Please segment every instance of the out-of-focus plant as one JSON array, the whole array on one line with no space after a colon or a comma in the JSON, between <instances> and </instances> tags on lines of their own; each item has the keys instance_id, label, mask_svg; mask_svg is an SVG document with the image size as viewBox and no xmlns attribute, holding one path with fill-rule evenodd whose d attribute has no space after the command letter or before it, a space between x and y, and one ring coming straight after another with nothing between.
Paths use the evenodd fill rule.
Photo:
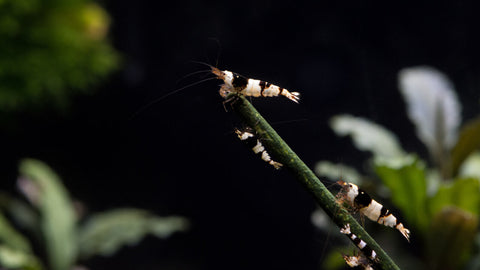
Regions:
<instances>
[{"instance_id":1,"label":"out-of-focus plant","mask_svg":"<svg viewBox=\"0 0 480 270\"><path fill-rule=\"evenodd\" d=\"M156 216L145 210L130 208L116 209L92 215L81 222L75 211L74 206L67 191L56 174L45 164L37 160L27 159L20 163L20 176L18 180L18 186L30 203L23 201L6 194L0 194L0 266L4 269L36 269L71 270L79 260L85 260L96 255L108 256L114 253L123 246L136 244L145 236L150 234L160 238L166 238L175 232L188 230L188 222L185 218L177 216L163 217ZM33 253L30 240L25 235L29 234L39 245L45 249L46 259Z\"/></svg>"},{"instance_id":2,"label":"out-of-focus plant","mask_svg":"<svg viewBox=\"0 0 480 270\"><path fill-rule=\"evenodd\" d=\"M18 110L27 106L46 104L62 107L68 104L68 98L75 92L85 92L91 90L91 86L112 71L118 64L118 55L108 42L106 36L110 22L109 17L105 10L90 0L0 0L0 62L0 111Z\"/></svg>"},{"instance_id":3,"label":"out-of-focus plant","mask_svg":"<svg viewBox=\"0 0 480 270\"><path fill-rule=\"evenodd\" d=\"M393 250L404 259L398 263L423 269L458 269L465 267L478 269L480 262L472 256L479 248L480 234L478 230L480 209L480 116L461 125L461 107L452 84L445 75L430 67L416 67L402 70L399 74L399 88L406 102L408 115L416 127L416 134L425 145L430 156L430 166L416 154L408 153L403 150L396 136L385 128L366 119L349 115L339 115L331 118L331 127L340 136L350 135L356 147L361 150L372 152L372 157L367 164L372 176L363 176L354 169L344 165L349 173L354 172L357 178L365 183L379 179L384 185L377 185L377 198L388 193L394 205L400 212L405 224L412 231L412 249L403 243L401 247ZM333 171L341 172L337 166L327 161L320 161L315 169L318 174L335 178ZM415 255L412 250L421 250L421 256ZM398 243L389 238L389 242Z\"/></svg>"}]
</instances>

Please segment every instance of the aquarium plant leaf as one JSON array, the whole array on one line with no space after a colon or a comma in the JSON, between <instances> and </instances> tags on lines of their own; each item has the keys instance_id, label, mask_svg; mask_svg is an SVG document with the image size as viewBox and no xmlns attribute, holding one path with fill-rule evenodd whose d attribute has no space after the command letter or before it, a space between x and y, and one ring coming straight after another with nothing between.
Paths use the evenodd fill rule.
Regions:
<instances>
[{"instance_id":1,"label":"aquarium plant leaf","mask_svg":"<svg viewBox=\"0 0 480 270\"><path fill-rule=\"evenodd\" d=\"M426 246L428 262L428 269L437 270L462 269L462 266L470 256L471 248L477 234L478 220L478 215L474 215L459 208L450 206L443 208L438 212L434 216L427 234Z\"/></svg>"},{"instance_id":2,"label":"aquarium plant leaf","mask_svg":"<svg viewBox=\"0 0 480 270\"><path fill-rule=\"evenodd\" d=\"M452 174L455 176L458 172L458 170L464 161L470 154L476 150L480 149L480 117L478 117L469 121L462 126L459 137L457 142L452 150L451 155L452 156L451 161Z\"/></svg>"},{"instance_id":3,"label":"aquarium plant leaf","mask_svg":"<svg viewBox=\"0 0 480 270\"><path fill-rule=\"evenodd\" d=\"M75 261L77 256L76 221L75 212L71 202L67 191L54 171L44 163L40 161L32 159L23 159L20 164L20 172L19 185L23 191L30 200L38 209L40 213L42 232L44 236L50 267L53 270L63 270L70 269Z\"/></svg>"},{"instance_id":4,"label":"aquarium plant leaf","mask_svg":"<svg viewBox=\"0 0 480 270\"><path fill-rule=\"evenodd\" d=\"M398 140L393 133L381 126L364 118L350 115L337 115L332 118L330 122L331 127L338 135L343 136L350 135L356 147L361 150L373 152L375 158L387 159L402 157L406 155L399 144Z\"/></svg>"},{"instance_id":5,"label":"aquarium plant leaf","mask_svg":"<svg viewBox=\"0 0 480 270\"><path fill-rule=\"evenodd\" d=\"M28 231L34 235L39 238L40 234L39 218L38 214L33 207L23 200L18 199L6 193L0 192L0 209L6 213L20 229Z\"/></svg>"},{"instance_id":6,"label":"aquarium plant leaf","mask_svg":"<svg viewBox=\"0 0 480 270\"><path fill-rule=\"evenodd\" d=\"M150 234L160 238L165 238L176 232L184 231L188 229L189 225L187 219L178 216L162 217L155 216L147 211L133 208L127 208L123 209L117 209L102 213L99 213L89 218L85 225L81 227L79 235L79 250L81 259L86 259L96 255L110 256L122 247L126 245L134 245L143 239L146 235Z\"/></svg>"},{"instance_id":7,"label":"aquarium plant leaf","mask_svg":"<svg viewBox=\"0 0 480 270\"><path fill-rule=\"evenodd\" d=\"M473 177L474 178L480 179L480 151L476 151L476 152L471 153L464 161L460 167L457 175L461 178Z\"/></svg>"},{"instance_id":8,"label":"aquarium plant leaf","mask_svg":"<svg viewBox=\"0 0 480 270\"><path fill-rule=\"evenodd\" d=\"M400 209L406 221L406 226L412 225L416 228L425 231L429 222L426 208L427 192L427 187L425 171L425 166L416 157L410 156L404 162L395 163L383 161L378 158L375 162L375 171L385 185L390 190L393 202L398 209Z\"/></svg>"},{"instance_id":9,"label":"aquarium plant leaf","mask_svg":"<svg viewBox=\"0 0 480 270\"><path fill-rule=\"evenodd\" d=\"M415 67L403 69L399 73L399 84L400 90L407 104L407 112L409 117L416 126L417 135L420 139L427 147L433 160L438 164L445 179L450 175L448 166L449 152L456 142L458 134L457 134L461 119L460 111L461 107L452 84L444 74L430 67Z\"/></svg>"},{"instance_id":10,"label":"aquarium plant leaf","mask_svg":"<svg viewBox=\"0 0 480 270\"><path fill-rule=\"evenodd\" d=\"M461 106L459 102L453 86L449 79L442 73L430 67L415 67L401 70L399 76L400 90L404 97L407 104L407 111L408 115L417 128L417 133L420 139L427 145L435 145L440 143L444 146L448 148L452 147L455 143L457 138L457 130L460 123L460 114Z\"/></svg>"},{"instance_id":11,"label":"aquarium plant leaf","mask_svg":"<svg viewBox=\"0 0 480 270\"><path fill-rule=\"evenodd\" d=\"M9 221L5 217L1 211L0 213L0 242L3 245L13 249L25 252L31 252L31 247L29 241L11 225Z\"/></svg>"},{"instance_id":12,"label":"aquarium plant leaf","mask_svg":"<svg viewBox=\"0 0 480 270\"><path fill-rule=\"evenodd\" d=\"M30 0L25 1L13 0L0 0L0 71L0 111L8 111L34 109L38 107L49 108L65 108L70 104L69 99L77 93L90 93L95 89L93 86L98 83L119 66L120 62L120 56L111 45L108 39L108 32L110 21L108 13L94 1L88 0L72 0L52 1Z\"/></svg>"},{"instance_id":13,"label":"aquarium plant leaf","mask_svg":"<svg viewBox=\"0 0 480 270\"><path fill-rule=\"evenodd\" d=\"M429 201L430 212L432 216L435 215L444 208L450 206L454 206L477 216L480 214L480 183L478 178L460 178L450 183L445 183L440 186L436 194Z\"/></svg>"},{"instance_id":14,"label":"aquarium plant leaf","mask_svg":"<svg viewBox=\"0 0 480 270\"><path fill-rule=\"evenodd\" d=\"M33 255L28 252L21 250L12 248L6 245L0 244L0 263L1 269L18 270L39 270L43 269L41 262Z\"/></svg>"}]
</instances>

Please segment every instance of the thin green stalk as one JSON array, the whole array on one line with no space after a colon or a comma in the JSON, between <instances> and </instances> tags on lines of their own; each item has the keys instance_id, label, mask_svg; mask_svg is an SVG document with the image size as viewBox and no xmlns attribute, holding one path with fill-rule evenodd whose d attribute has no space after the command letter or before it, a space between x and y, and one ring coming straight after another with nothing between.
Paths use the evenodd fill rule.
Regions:
<instances>
[{"instance_id":1,"label":"thin green stalk","mask_svg":"<svg viewBox=\"0 0 480 270\"><path fill-rule=\"evenodd\" d=\"M320 181L316 176L294 152L282 139L245 97L239 95L231 104L232 108L241 118L244 122L255 130L270 153L287 168L293 172L297 179L313 196L317 202L339 228L341 228L346 224L350 224L351 231L368 244L377 254L379 261L379 265L383 269L400 269L387 254L343 207L339 206L334 197Z\"/></svg>"}]
</instances>

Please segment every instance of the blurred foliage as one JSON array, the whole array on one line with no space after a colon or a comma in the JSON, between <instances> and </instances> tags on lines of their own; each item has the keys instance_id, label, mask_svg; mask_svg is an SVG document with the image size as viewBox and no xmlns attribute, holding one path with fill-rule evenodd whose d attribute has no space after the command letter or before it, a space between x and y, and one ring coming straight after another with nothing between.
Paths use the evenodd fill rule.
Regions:
<instances>
[{"instance_id":1,"label":"blurred foliage","mask_svg":"<svg viewBox=\"0 0 480 270\"><path fill-rule=\"evenodd\" d=\"M397 167L392 166L391 164L385 163L379 160L375 165L376 173L383 181L384 185L395 192L391 192L392 201L401 211L406 220L416 220L417 229L425 232L427 228L429 218L427 214L426 204L427 200L427 190L425 178L425 166L416 158L411 158L410 160L406 161L404 165Z\"/></svg>"},{"instance_id":2,"label":"blurred foliage","mask_svg":"<svg viewBox=\"0 0 480 270\"><path fill-rule=\"evenodd\" d=\"M30 244L26 238L22 235L18 233L4 216L5 215L0 215L0 242L5 243L9 243L9 247L10 246L15 249L27 252L30 252L31 250Z\"/></svg>"},{"instance_id":3,"label":"blurred foliage","mask_svg":"<svg viewBox=\"0 0 480 270\"><path fill-rule=\"evenodd\" d=\"M452 157L451 166L452 174L456 175L461 166L465 160L467 158L476 150L480 149L480 140L478 139L480 135L480 117L478 117L469 121L461 128L459 140L455 146L452 150Z\"/></svg>"},{"instance_id":4,"label":"blurred foliage","mask_svg":"<svg viewBox=\"0 0 480 270\"><path fill-rule=\"evenodd\" d=\"M16 249L2 244L0 247L0 266L5 267L1 269L10 269L33 270L44 269L38 258L31 254L31 253Z\"/></svg>"},{"instance_id":5,"label":"blurred foliage","mask_svg":"<svg viewBox=\"0 0 480 270\"><path fill-rule=\"evenodd\" d=\"M56 173L40 160L26 159L20 163L20 174L17 184L20 190L28 200L29 204L6 194L0 194L0 265L5 269L27 269L36 270L41 269L64 270L72 269L79 260L84 260L96 255L110 256L125 245L133 245L137 243L145 236L149 234L161 238L165 238L178 231L184 231L188 229L188 221L182 217L158 217L145 210L131 208L121 209L116 209L93 215L84 222L77 215L70 196ZM27 232L29 236L45 249L41 254L45 253L47 257L44 264L42 258L33 253L29 238L22 234L19 230ZM12 223L6 217L11 217Z\"/></svg>"},{"instance_id":6,"label":"blurred foliage","mask_svg":"<svg viewBox=\"0 0 480 270\"><path fill-rule=\"evenodd\" d=\"M74 208L68 194L57 175L48 167L41 162L36 160L28 160L20 164L20 171L21 177L18 181L19 185L24 193L39 211L41 217L40 222L41 231L48 251L49 260L52 269L66 269L74 263L77 251L76 238L76 220Z\"/></svg>"},{"instance_id":7,"label":"blurred foliage","mask_svg":"<svg viewBox=\"0 0 480 270\"><path fill-rule=\"evenodd\" d=\"M416 133L427 149L430 155L428 162L421 159L418 154L409 154L403 150L396 136L385 128L366 119L349 115L340 115L332 118L331 125L334 131L341 136L350 135L356 147L360 150L372 152L372 157L368 163L371 175L367 176L349 168L362 183L380 181L371 192L374 197L390 197L398 216L405 226L411 230L413 248L408 248L405 243L393 240L397 232L392 232L391 237L383 240L393 245L403 245L392 249L390 256L401 257L403 261L396 261L399 265L409 269L432 269L436 270L459 269L479 265L478 260L472 255L480 250L480 240L479 226L480 202L480 116L461 125L461 107L452 84L445 75L429 67L417 67L403 70L399 74L399 85L406 102L408 115L416 127ZM316 168L317 173L324 176L330 176L333 166L325 166L329 162L321 161ZM377 199L385 203L389 200Z\"/></svg>"},{"instance_id":8,"label":"blurred foliage","mask_svg":"<svg viewBox=\"0 0 480 270\"><path fill-rule=\"evenodd\" d=\"M144 210L143 209L119 209L97 214L91 217L79 233L80 253L80 258L85 259L98 254L106 256L113 255L122 245L134 245L148 233L160 238L165 238L172 234L173 231L180 230L182 231L188 229L188 224L185 218L173 216L169 217L157 217Z\"/></svg>"},{"instance_id":9,"label":"blurred foliage","mask_svg":"<svg viewBox=\"0 0 480 270\"><path fill-rule=\"evenodd\" d=\"M109 17L105 10L90 0L0 0L0 70L0 111L6 111L19 110L28 106L35 106L44 105L62 107L67 106L69 98L74 92L89 92L92 86L118 66L119 58L116 52L107 41L106 37L110 22Z\"/></svg>"}]
</instances>

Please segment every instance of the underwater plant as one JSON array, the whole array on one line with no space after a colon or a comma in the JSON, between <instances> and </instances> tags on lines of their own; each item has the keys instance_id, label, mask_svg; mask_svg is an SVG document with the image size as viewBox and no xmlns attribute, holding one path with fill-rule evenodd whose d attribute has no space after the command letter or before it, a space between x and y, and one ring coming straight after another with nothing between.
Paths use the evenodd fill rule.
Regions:
<instances>
[{"instance_id":1,"label":"underwater plant","mask_svg":"<svg viewBox=\"0 0 480 270\"><path fill-rule=\"evenodd\" d=\"M110 21L108 13L101 7L91 0L65 0L61 1L39 0L2 0L0 4L0 72L0 112L6 112L44 105L62 108L68 105L69 98L75 93L88 93L93 90L93 86L117 67L119 62L119 55L109 43L107 37Z\"/></svg>"},{"instance_id":2,"label":"underwater plant","mask_svg":"<svg viewBox=\"0 0 480 270\"><path fill-rule=\"evenodd\" d=\"M390 255L403 258L398 262L403 262L410 269L477 269L480 265L479 257L472 255L479 252L480 240L479 224L480 200L480 116L462 123L461 114L461 106L452 83L445 75L431 67L423 66L403 69L399 73L399 88L406 102L408 116L415 126L417 136L427 149L429 157L422 159L419 153L409 153L402 148L396 135L384 127L364 118L345 114L332 117L330 124L335 133L340 136L350 136L357 149L370 152L372 157L366 162L366 172L370 173L367 177L350 166L324 161L318 162L315 171L319 175L337 179L341 174L349 181L373 186L371 193L376 193L380 197L391 198L392 205L401 212L403 219L412 232L412 244L416 248L407 248L404 243L400 248L392 248ZM390 240L396 247L400 244Z\"/></svg>"},{"instance_id":3,"label":"underwater plant","mask_svg":"<svg viewBox=\"0 0 480 270\"><path fill-rule=\"evenodd\" d=\"M20 175L17 182L18 187L29 203L5 193L0 193L0 266L4 269L15 269L38 270L42 269L63 270L73 269L79 262L87 260L95 255L109 256L113 254L123 246L136 244L147 235L152 235L161 239L169 237L173 233L187 230L190 224L186 218L178 216L159 217L146 210L133 208L118 208L84 217L79 216L72 200L57 174L43 162L32 159L24 159L20 165ZM32 241L42 248L45 258L34 253L32 246Z\"/></svg>"}]
</instances>

